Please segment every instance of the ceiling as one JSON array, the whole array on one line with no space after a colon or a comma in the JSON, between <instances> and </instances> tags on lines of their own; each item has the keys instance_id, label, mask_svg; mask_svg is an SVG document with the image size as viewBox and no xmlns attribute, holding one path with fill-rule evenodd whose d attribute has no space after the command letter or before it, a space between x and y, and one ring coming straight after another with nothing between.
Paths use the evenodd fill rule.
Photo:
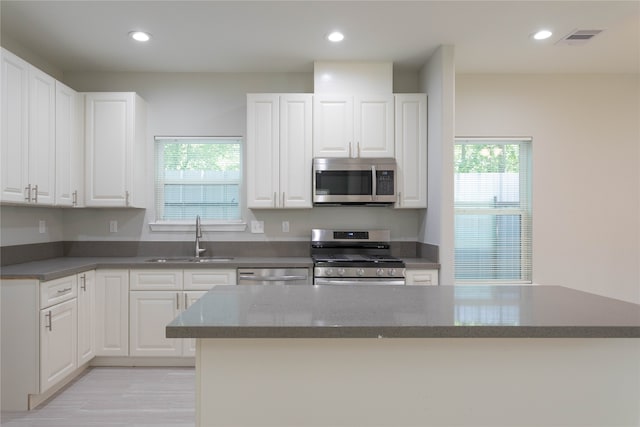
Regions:
<instances>
[{"instance_id":1,"label":"ceiling","mask_svg":"<svg viewBox=\"0 0 640 427\"><path fill-rule=\"evenodd\" d=\"M1 38L36 55L62 71L211 72L311 72L315 61L392 61L396 69L418 70L440 44L455 45L457 73L640 73L640 1L303 1L1 1ZM578 46L558 44L559 40L576 29L600 29L604 31L585 44ZM127 37L130 31L139 29L150 32L154 38L145 45L137 44ZM546 41L534 42L529 35L541 27L551 29L555 34ZM346 39L340 44L331 44L323 37L334 28L343 31Z\"/></svg>"}]
</instances>

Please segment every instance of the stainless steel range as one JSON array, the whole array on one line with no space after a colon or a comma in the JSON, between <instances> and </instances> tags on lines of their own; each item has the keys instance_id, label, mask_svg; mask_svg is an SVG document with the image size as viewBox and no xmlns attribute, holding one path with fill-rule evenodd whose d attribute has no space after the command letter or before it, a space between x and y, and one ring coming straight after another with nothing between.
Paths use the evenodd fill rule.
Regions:
<instances>
[{"instance_id":1,"label":"stainless steel range","mask_svg":"<svg viewBox=\"0 0 640 427\"><path fill-rule=\"evenodd\" d=\"M355 231L312 229L311 254L314 264L314 285L344 285L349 284L372 285L405 285L405 265L403 261L391 255L389 230L361 230Z\"/></svg>"}]
</instances>

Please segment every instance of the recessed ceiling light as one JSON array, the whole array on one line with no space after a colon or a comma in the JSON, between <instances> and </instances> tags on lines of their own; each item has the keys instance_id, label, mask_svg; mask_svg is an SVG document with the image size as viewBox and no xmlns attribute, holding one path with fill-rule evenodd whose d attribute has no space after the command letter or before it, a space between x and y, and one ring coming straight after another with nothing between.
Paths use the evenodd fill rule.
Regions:
<instances>
[{"instance_id":1,"label":"recessed ceiling light","mask_svg":"<svg viewBox=\"0 0 640 427\"><path fill-rule=\"evenodd\" d=\"M142 31L133 31L129 33L129 36L133 39L140 42L145 42L150 40L151 36L150 34Z\"/></svg>"},{"instance_id":2,"label":"recessed ceiling light","mask_svg":"<svg viewBox=\"0 0 640 427\"><path fill-rule=\"evenodd\" d=\"M540 30L533 34L533 38L536 40L543 40L547 39L552 36L553 33L551 31L547 30Z\"/></svg>"},{"instance_id":3,"label":"recessed ceiling light","mask_svg":"<svg viewBox=\"0 0 640 427\"><path fill-rule=\"evenodd\" d=\"M344 39L344 35L340 32L338 31L334 31L327 35L327 39L332 42L339 42L343 40Z\"/></svg>"}]
</instances>

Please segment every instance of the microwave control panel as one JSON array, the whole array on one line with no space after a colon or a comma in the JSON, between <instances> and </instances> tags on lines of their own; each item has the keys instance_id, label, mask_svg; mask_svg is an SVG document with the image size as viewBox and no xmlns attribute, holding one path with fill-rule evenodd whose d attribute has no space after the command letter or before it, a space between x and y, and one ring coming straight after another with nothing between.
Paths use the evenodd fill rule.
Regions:
<instances>
[{"instance_id":1,"label":"microwave control panel","mask_svg":"<svg viewBox=\"0 0 640 427\"><path fill-rule=\"evenodd\" d=\"M376 171L376 190L377 195L394 195L394 171L384 171Z\"/></svg>"}]
</instances>

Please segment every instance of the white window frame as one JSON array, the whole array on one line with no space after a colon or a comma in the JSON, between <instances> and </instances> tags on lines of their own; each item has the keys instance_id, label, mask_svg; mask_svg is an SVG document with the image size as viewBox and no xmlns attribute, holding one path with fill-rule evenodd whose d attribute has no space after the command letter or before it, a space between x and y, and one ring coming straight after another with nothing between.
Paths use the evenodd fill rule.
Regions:
<instances>
[{"instance_id":1,"label":"white window frame","mask_svg":"<svg viewBox=\"0 0 640 427\"><path fill-rule=\"evenodd\" d=\"M521 247L520 258L520 279L457 279L454 270L454 278L455 284L489 284L493 285L500 284L533 284L532 249L533 232L532 221L532 196L531 192L532 184L532 137L455 137L455 144L476 144L480 145L501 143L506 145L511 144L518 144L526 146L528 151L525 156L519 156L520 165L519 171L525 171L529 176L524 176L519 172L519 187L521 204L525 204L525 208L498 208L488 211L487 208L455 207L454 201L454 215L487 215L490 211L491 215L520 215L521 223L529 225L520 229L521 240L528 242ZM454 242L454 254L456 248Z\"/></svg>"},{"instance_id":2,"label":"white window frame","mask_svg":"<svg viewBox=\"0 0 640 427\"><path fill-rule=\"evenodd\" d=\"M149 224L151 232L195 232L195 220L167 220L157 219L160 215L158 205L162 203L160 199L164 194L157 191L157 170L158 166L156 156L157 144L164 140L178 140L183 139L187 140L202 139L213 140L217 139L222 140L237 140L241 145L241 166L243 170L245 166L244 155L244 138L239 136L217 137L203 137L199 136L185 137L155 136L154 142L154 209L156 220ZM242 219L234 220L221 220L201 219L201 229L204 231L215 231L228 232L245 231L247 227L246 220ZM241 178L239 189L241 216L243 216L244 206L243 200L244 188L244 183ZM245 174L241 171L241 177Z\"/></svg>"}]
</instances>

